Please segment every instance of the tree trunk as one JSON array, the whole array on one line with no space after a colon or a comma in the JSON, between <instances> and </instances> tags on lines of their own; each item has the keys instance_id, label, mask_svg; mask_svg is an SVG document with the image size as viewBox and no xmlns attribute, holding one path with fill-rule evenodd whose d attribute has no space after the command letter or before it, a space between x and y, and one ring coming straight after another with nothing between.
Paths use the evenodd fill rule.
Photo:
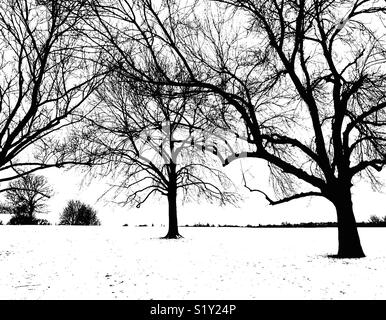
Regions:
<instances>
[{"instance_id":1,"label":"tree trunk","mask_svg":"<svg viewBox=\"0 0 386 320\"><path fill-rule=\"evenodd\" d=\"M338 229L338 239L339 245L337 257L342 258L358 258L365 257L361 244L358 232L352 204L351 195L350 189L346 190L336 190L337 194L333 202L336 208L337 213Z\"/></svg>"},{"instance_id":2,"label":"tree trunk","mask_svg":"<svg viewBox=\"0 0 386 320\"><path fill-rule=\"evenodd\" d=\"M178 232L177 209L177 166L174 151L174 141L172 135L170 135L170 151L171 157L170 162L168 165L168 176L169 180L168 187L168 194L169 216L169 229L168 234L163 238L168 239L177 239L182 238Z\"/></svg>"},{"instance_id":3,"label":"tree trunk","mask_svg":"<svg viewBox=\"0 0 386 320\"><path fill-rule=\"evenodd\" d=\"M181 238L181 236L178 231L177 209L177 189L175 188L169 188L168 199L169 224L168 229L169 227L168 232L166 236L163 238L168 239L176 239Z\"/></svg>"}]
</instances>

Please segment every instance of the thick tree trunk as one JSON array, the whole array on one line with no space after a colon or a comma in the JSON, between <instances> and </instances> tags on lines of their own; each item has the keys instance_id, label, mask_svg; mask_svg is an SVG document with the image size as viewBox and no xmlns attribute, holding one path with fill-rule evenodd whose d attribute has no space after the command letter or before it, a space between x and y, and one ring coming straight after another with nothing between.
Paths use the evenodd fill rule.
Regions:
<instances>
[{"instance_id":1,"label":"thick tree trunk","mask_svg":"<svg viewBox=\"0 0 386 320\"><path fill-rule=\"evenodd\" d=\"M365 257L361 244L358 232L352 204L351 195L350 189L346 190L336 190L336 195L334 201L333 201L336 208L337 213L338 229L338 235L339 247L337 257L342 258L358 258Z\"/></svg>"},{"instance_id":2,"label":"thick tree trunk","mask_svg":"<svg viewBox=\"0 0 386 320\"><path fill-rule=\"evenodd\" d=\"M167 235L163 238L168 239L175 239L182 238L178 231L177 210L177 180L176 165L173 160L169 165L168 176L169 180L168 189L168 193L169 225L169 229ZM171 153L173 150L173 145L171 141Z\"/></svg>"},{"instance_id":3,"label":"thick tree trunk","mask_svg":"<svg viewBox=\"0 0 386 320\"><path fill-rule=\"evenodd\" d=\"M169 218L169 227L167 235L163 238L170 239L176 239L181 238L181 236L178 231L177 209L177 190L173 188L169 189L168 198Z\"/></svg>"}]
</instances>

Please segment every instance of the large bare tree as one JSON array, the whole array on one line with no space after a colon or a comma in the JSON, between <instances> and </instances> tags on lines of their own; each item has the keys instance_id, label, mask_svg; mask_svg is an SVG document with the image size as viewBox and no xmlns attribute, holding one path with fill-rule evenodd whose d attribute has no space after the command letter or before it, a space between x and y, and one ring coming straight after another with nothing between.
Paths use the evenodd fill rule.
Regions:
<instances>
[{"instance_id":1,"label":"large bare tree","mask_svg":"<svg viewBox=\"0 0 386 320\"><path fill-rule=\"evenodd\" d=\"M224 164L241 157L253 157L265 160L270 167L277 194L275 200L262 191L271 205L311 196L319 196L328 199L336 208L338 224L339 257L355 258L364 256L357 229L353 210L351 188L357 179L366 176L375 187L378 182L376 173L382 170L386 162L385 149L386 100L385 95L385 6L380 1L364 0L351 1L309 0L277 0L161 1L144 0L140 1L99 1L92 4L100 22L94 29L98 34L95 41L100 41L125 76L135 81L174 87L183 87L201 93L212 94L212 106L207 113L215 126L245 132L245 139L249 146L237 156L231 155ZM163 60L168 60L179 66L179 73L164 67ZM160 76L154 78L150 68L156 68Z\"/></svg>"},{"instance_id":2,"label":"large bare tree","mask_svg":"<svg viewBox=\"0 0 386 320\"><path fill-rule=\"evenodd\" d=\"M239 198L231 181L222 171L219 163L214 159L217 149L213 149L213 134L204 130L204 124L198 115L199 109L197 105L205 102L205 97L193 95L183 90L178 91L173 88L128 81L118 72L109 76L98 90L94 100L96 105L85 121L78 136L82 135L80 156L93 160L92 175L112 176L114 181L106 193L112 192L116 202L122 205L134 205L138 208L153 195L161 195L168 199L168 232L165 238L170 239L179 238L177 211L177 203L202 199L222 205L236 203Z\"/></svg>"},{"instance_id":3,"label":"large bare tree","mask_svg":"<svg viewBox=\"0 0 386 320\"><path fill-rule=\"evenodd\" d=\"M63 145L58 145L61 139L59 131L73 122L72 115L76 112L79 120L79 108L89 96L98 83L98 67L93 61L94 53L86 45L82 36L82 22L87 14L84 1L64 1L60 0L44 1L4 0L0 4L0 183L6 182L44 168L61 165L73 162L61 152Z\"/></svg>"}]
</instances>

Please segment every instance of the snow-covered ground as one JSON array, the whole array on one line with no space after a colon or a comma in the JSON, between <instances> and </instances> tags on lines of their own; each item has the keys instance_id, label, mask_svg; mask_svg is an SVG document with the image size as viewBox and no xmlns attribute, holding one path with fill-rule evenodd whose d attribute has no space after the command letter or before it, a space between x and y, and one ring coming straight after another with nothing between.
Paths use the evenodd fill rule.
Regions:
<instances>
[{"instance_id":1,"label":"snow-covered ground","mask_svg":"<svg viewBox=\"0 0 386 320\"><path fill-rule=\"evenodd\" d=\"M337 231L331 228L319 229L257 229L235 228L180 228L183 240L164 240L158 239L167 232L158 228L39 226L0 226L0 299L7 299L386 299L386 228L363 228L359 230L367 258L351 260L327 258L328 254L335 254L337 250Z\"/></svg>"}]
</instances>

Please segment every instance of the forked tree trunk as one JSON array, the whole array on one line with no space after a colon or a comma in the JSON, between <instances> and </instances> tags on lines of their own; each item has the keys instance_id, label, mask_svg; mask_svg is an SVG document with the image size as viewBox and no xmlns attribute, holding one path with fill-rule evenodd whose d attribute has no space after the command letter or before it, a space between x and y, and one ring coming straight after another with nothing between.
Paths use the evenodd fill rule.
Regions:
<instances>
[{"instance_id":1,"label":"forked tree trunk","mask_svg":"<svg viewBox=\"0 0 386 320\"><path fill-rule=\"evenodd\" d=\"M336 208L337 213L338 231L338 239L339 245L337 257L342 258L358 258L365 257L361 244L355 219L351 197L351 193L350 189L346 190L336 190L337 193L333 202Z\"/></svg>"}]
</instances>

